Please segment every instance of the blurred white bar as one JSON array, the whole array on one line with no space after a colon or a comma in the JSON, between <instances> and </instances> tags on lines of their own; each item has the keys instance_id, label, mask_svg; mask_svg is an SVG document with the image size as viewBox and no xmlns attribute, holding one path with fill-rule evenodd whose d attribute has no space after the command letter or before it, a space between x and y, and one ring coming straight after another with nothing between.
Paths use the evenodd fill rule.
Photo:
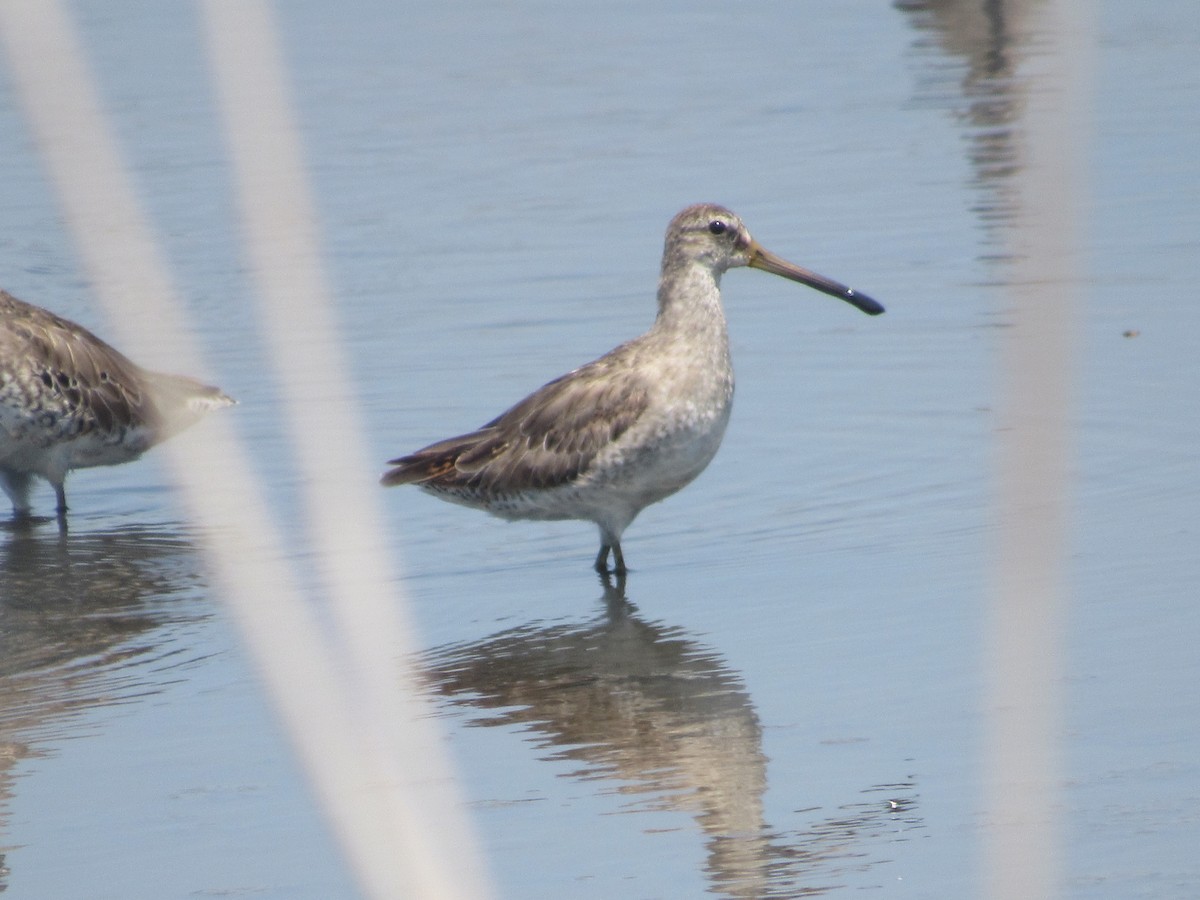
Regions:
<instances>
[{"instance_id":1,"label":"blurred white bar","mask_svg":"<svg viewBox=\"0 0 1200 900\"><path fill-rule=\"evenodd\" d=\"M1018 73L1024 104L1020 119L1022 159L1015 182L1019 195L1012 247L1011 325L1001 338L996 512L998 527L987 665L986 806L984 893L997 900L1052 898L1062 893L1060 740L1063 734L1064 625L1068 606L1069 525L1072 481L1072 410L1075 350L1084 261L1081 256L1089 122L1089 58L1093 29L1079 0L1050 0L1034 8L1030 42Z\"/></svg>"},{"instance_id":2,"label":"blurred white bar","mask_svg":"<svg viewBox=\"0 0 1200 900\"><path fill-rule=\"evenodd\" d=\"M292 441L302 472L309 528L347 662L356 665L354 691L363 730L379 742L385 766L403 791L394 800L393 835L404 854L390 858L418 877L410 886L418 896L486 896L484 870L431 715L420 695L414 674L402 666L415 647L395 595L397 582L389 562L393 545L378 505L383 495L377 481L382 464L366 456L355 388L342 350L317 236L316 216L303 164L300 139L271 7L262 0L205 0L201 4L224 123L233 161L248 257L263 301L266 340L282 390Z\"/></svg>"},{"instance_id":3,"label":"blurred white bar","mask_svg":"<svg viewBox=\"0 0 1200 900\"><path fill-rule=\"evenodd\" d=\"M273 521L227 414L219 414L164 447L190 512L203 528L219 582L365 894L372 897L473 898L491 895L433 719L401 662L412 646L400 609L373 487L375 470L364 457L352 388L343 368L317 247L316 232L270 16L263 4L239 1L204 4L216 72L237 169L251 261L263 295L271 354L286 402L303 474L313 540L339 634L324 636L287 564L288 554ZM136 357L138 347L169 345L176 370L199 376L204 368L179 316L170 279L104 116L72 24L59 0L3 0L0 4L0 37L44 160L97 294L109 311L117 341Z\"/></svg>"}]
</instances>

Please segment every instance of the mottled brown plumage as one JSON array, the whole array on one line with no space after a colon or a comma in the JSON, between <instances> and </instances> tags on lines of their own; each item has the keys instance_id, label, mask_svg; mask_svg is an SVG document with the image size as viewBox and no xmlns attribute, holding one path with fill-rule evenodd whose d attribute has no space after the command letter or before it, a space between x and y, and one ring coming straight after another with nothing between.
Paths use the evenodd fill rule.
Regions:
<instances>
[{"instance_id":1,"label":"mottled brown plumage","mask_svg":"<svg viewBox=\"0 0 1200 900\"><path fill-rule=\"evenodd\" d=\"M140 367L82 326L0 291L0 483L18 513L28 512L31 481L36 476L47 479L55 488L60 514L66 510L64 480L71 469L125 463L198 420L207 410L235 402L220 391L186 377L153 372Z\"/></svg>"},{"instance_id":2,"label":"mottled brown plumage","mask_svg":"<svg viewBox=\"0 0 1200 900\"><path fill-rule=\"evenodd\" d=\"M554 380L474 432L438 442L415 453L389 462L394 468L381 479L386 486L417 482L428 489L462 492L482 497L552 488L568 484L587 471L597 454L621 437L646 409L649 394L637 380L613 380L608 376L614 369L612 356L619 356L620 348L611 355Z\"/></svg>"}]
</instances>

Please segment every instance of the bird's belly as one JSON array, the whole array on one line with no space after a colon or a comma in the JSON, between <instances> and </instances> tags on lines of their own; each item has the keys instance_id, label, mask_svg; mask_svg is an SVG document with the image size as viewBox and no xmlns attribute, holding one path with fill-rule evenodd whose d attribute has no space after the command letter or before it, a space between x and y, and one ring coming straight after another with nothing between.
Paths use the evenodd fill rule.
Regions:
<instances>
[{"instance_id":1,"label":"bird's belly","mask_svg":"<svg viewBox=\"0 0 1200 900\"><path fill-rule=\"evenodd\" d=\"M104 433L96 432L83 436L71 442L70 469L123 464L138 458L157 442L155 433L150 429L137 426L119 429L119 433Z\"/></svg>"},{"instance_id":2,"label":"bird's belly","mask_svg":"<svg viewBox=\"0 0 1200 900\"><path fill-rule=\"evenodd\" d=\"M608 459L599 461L594 476L597 487L629 495L631 499L642 499L642 506L656 502L677 491L696 478L714 458L723 438L728 418L728 412L710 421L704 421L655 436L627 447L616 446Z\"/></svg>"},{"instance_id":3,"label":"bird's belly","mask_svg":"<svg viewBox=\"0 0 1200 900\"><path fill-rule=\"evenodd\" d=\"M727 406L709 415L620 441L599 455L587 472L571 483L552 487L509 492L495 491L487 493L439 488L433 485L423 485L427 491L452 502L485 510L501 518L554 520L579 519L600 522L627 523L643 508L666 498L694 480L709 464L719 448L730 412Z\"/></svg>"},{"instance_id":4,"label":"bird's belly","mask_svg":"<svg viewBox=\"0 0 1200 900\"><path fill-rule=\"evenodd\" d=\"M71 469L121 464L137 458L154 442L148 428L122 428L112 432L95 430L79 434L68 429L8 418L0 421L0 465L13 470L31 473L52 479L61 478Z\"/></svg>"}]
</instances>

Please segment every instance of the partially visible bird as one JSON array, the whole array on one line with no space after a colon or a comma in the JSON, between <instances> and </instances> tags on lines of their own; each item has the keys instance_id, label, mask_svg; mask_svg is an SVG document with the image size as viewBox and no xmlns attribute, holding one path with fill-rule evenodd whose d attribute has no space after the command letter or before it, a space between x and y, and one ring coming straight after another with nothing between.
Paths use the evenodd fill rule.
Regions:
<instances>
[{"instance_id":1,"label":"partially visible bird","mask_svg":"<svg viewBox=\"0 0 1200 900\"><path fill-rule=\"evenodd\" d=\"M81 326L0 290L0 483L18 515L30 512L30 491L34 476L44 478L55 488L59 516L67 511L64 483L70 470L131 462L153 446L195 423L207 412L236 402L219 390L186 377L147 371Z\"/></svg>"},{"instance_id":2,"label":"partially visible bird","mask_svg":"<svg viewBox=\"0 0 1200 900\"><path fill-rule=\"evenodd\" d=\"M730 414L734 385L726 325L719 292L720 277L728 268L748 266L766 270L845 300L871 316L885 312L878 302L841 284L783 260L758 245L736 214L716 204L689 206L674 217L667 230L658 295L658 316L648 332L546 385L476 431L441 441L393 461L381 480L383 486L414 484L448 501L480 509L506 519L583 519L598 525L601 544L594 568L606 573L611 553L614 573L624 575L626 567L620 543L622 533L644 507L668 497L694 479L708 465L720 445Z\"/></svg>"}]
</instances>

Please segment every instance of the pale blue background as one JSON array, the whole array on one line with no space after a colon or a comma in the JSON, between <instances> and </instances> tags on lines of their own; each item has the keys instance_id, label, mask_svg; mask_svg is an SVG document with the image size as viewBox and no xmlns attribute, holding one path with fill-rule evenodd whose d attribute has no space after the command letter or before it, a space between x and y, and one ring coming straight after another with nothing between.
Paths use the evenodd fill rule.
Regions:
<instances>
[{"instance_id":1,"label":"pale blue background","mask_svg":"<svg viewBox=\"0 0 1200 900\"><path fill-rule=\"evenodd\" d=\"M374 453L379 460L482 423L532 388L637 333L650 322L663 227L678 207L704 199L731 205L767 248L877 296L889 309L879 320L762 273L735 271L724 281L739 387L722 453L693 487L641 516L624 540L638 622L679 638L729 684L740 720L760 727L763 818L775 841L767 862L812 854L762 889L783 898L809 888L935 898L979 895L982 808L982 652L992 541L991 497L997 337L1006 323L1005 183L971 162L985 130L1008 127L980 119L966 49L937 16L874 2L756 3L752 15L727 3L420 5L360 1L279 5L332 280ZM1192 2L1098 3L1085 295L1078 325L1076 472L1062 741L1065 897L1193 897L1200 894L1200 721L1197 364L1200 154L1200 12ZM136 465L74 477L72 531L65 547L53 526L0 533L0 839L12 898L342 897L354 892L264 702L154 456ZM106 103L219 383L242 402L228 414L259 451L260 474L287 517L293 479L238 242L230 178L194 10L189 5L85 0L71 4ZM712 887L701 823L622 771L582 778L569 734L496 721L467 694L437 702L502 897L695 897ZM464 659L505 629L583 628L603 613L591 525L507 524L403 490L386 496L395 548L425 648L453 646ZM0 65L0 286L105 332L35 153L6 68ZM850 823L829 851L828 823Z\"/></svg>"}]
</instances>

